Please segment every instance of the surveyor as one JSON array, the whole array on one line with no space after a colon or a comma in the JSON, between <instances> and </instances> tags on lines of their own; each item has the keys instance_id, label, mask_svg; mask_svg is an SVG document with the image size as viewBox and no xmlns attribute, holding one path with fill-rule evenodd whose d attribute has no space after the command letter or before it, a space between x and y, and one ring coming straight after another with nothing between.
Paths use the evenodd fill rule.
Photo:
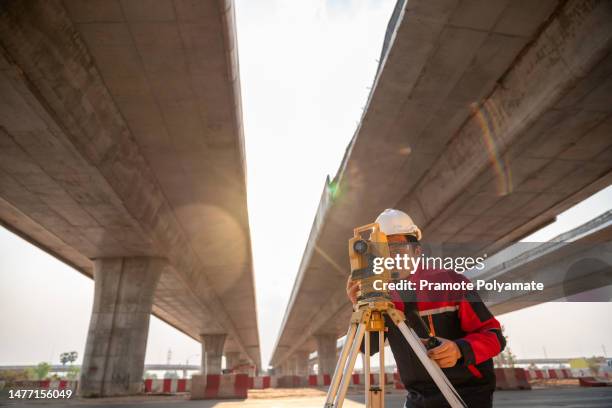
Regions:
<instances>
[{"instance_id":1,"label":"surveyor","mask_svg":"<svg viewBox=\"0 0 612 408\"><path fill-rule=\"evenodd\" d=\"M421 338L436 337L441 344L428 350L429 357L437 363L470 408L491 407L495 383L495 377L492 358L504 349L505 343L500 324L484 304L475 291L470 291L436 294L418 290L412 291L390 291L396 308L405 312L409 324ZM395 324L386 322L385 336L392 350L401 379L407 391L405 408L422 407L448 407L445 399ZM420 242L422 234L409 215L399 210L387 209L380 214L376 221L387 236L391 256L407 254L412 257L420 257L423 250ZM426 279L439 282L455 282L466 280L464 276L452 271L419 268L415 271L399 271L399 279L414 280ZM347 294L352 303L356 306L360 283L351 281L350 276L347 285ZM371 355L378 352L378 333L371 332ZM423 320L425 324L410 324L410 317Z\"/></svg>"}]
</instances>

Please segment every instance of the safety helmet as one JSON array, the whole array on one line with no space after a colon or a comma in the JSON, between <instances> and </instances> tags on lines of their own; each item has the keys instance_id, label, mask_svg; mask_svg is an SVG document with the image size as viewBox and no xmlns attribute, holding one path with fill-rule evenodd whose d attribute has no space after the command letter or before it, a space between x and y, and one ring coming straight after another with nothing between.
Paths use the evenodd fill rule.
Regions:
<instances>
[{"instance_id":1,"label":"safety helmet","mask_svg":"<svg viewBox=\"0 0 612 408\"><path fill-rule=\"evenodd\" d=\"M388 235L398 235L396 234L410 235L415 236L417 240L421 241L422 235L421 230L415 225L412 219L409 215L402 211L394 209L385 209L376 219L376 223L380 224L381 231Z\"/></svg>"}]
</instances>

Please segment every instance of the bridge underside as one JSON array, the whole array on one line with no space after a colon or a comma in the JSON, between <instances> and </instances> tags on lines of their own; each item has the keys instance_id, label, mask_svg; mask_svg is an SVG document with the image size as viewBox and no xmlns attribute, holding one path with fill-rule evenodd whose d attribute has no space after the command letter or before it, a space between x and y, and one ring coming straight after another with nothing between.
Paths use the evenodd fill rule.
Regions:
<instances>
[{"instance_id":1,"label":"bridge underside","mask_svg":"<svg viewBox=\"0 0 612 408\"><path fill-rule=\"evenodd\" d=\"M325 188L271 362L279 367L299 352L316 350L318 335L344 335L350 312L344 289L349 268L346 245L354 227L369 223L385 208L399 208L409 213L423 230L425 243L470 243L486 247L491 254L555 219L556 215L610 184L612 180L612 18L610 4L587 1L556 2L422 1L398 2L396 23L389 26L388 43L366 110L331 189Z\"/></svg>"},{"instance_id":2,"label":"bridge underside","mask_svg":"<svg viewBox=\"0 0 612 408\"><path fill-rule=\"evenodd\" d=\"M208 336L226 335L220 349L260 367L260 361L245 184L245 169L233 5L231 1L109 2L68 0L62 1L5 1L0 7L0 220L4 226L89 276L94 277L93 260L162 259L166 266L149 270L159 276L153 290L151 311L163 320L199 341Z\"/></svg>"}]
</instances>

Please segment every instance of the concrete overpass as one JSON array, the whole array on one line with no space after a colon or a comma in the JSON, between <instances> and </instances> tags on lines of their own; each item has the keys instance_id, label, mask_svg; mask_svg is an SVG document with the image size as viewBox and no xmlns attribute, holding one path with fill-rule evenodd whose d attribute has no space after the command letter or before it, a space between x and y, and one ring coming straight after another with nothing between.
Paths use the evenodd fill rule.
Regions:
<instances>
[{"instance_id":1,"label":"concrete overpass","mask_svg":"<svg viewBox=\"0 0 612 408\"><path fill-rule=\"evenodd\" d=\"M560 235L549 242L541 243L518 243L508 249L512 257L499 253L500 259L490 264L482 271L473 270L466 272L466 276L473 281L477 279L488 281L495 279L499 282L528 282L532 280L545 284L542 292L481 292L481 296L493 313L500 314L551 301L570 301L607 302L612 301L612 210L607 212L585 224Z\"/></svg>"},{"instance_id":2,"label":"concrete overpass","mask_svg":"<svg viewBox=\"0 0 612 408\"><path fill-rule=\"evenodd\" d=\"M354 227L371 222L382 209L393 207L407 211L423 229L426 243L483 243L490 254L553 221L556 215L603 188L612 182L612 91L612 7L609 2L587 1L510 1L400 0L390 22L379 68L364 114L338 171L324 189L270 364L284 372L300 374L307 368L308 353L318 349L323 372L331 373L335 366L335 340L346 331L350 310L344 291L349 266L346 245Z\"/></svg>"},{"instance_id":3,"label":"concrete overpass","mask_svg":"<svg viewBox=\"0 0 612 408\"><path fill-rule=\"evenodd\" d=\"M0 219L4 226L95 280L95 298L85 352L81 392L85 395L116 395L137 392L141 384L150 312L203 344L203 364L208 374L220 373L223 352L231 364L244 360L260 367L260 357L246 198L246 183L240 89L233 1L191 1L14 0L0 3Z\"/></svg>"}]
</instances>

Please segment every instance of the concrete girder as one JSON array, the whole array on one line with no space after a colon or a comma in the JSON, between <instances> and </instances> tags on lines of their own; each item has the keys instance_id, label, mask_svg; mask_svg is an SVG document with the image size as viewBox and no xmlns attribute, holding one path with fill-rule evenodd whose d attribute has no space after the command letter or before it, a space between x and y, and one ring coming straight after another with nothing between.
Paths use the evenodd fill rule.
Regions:
<instances>
[{"instance_id":1,"label":"concrete girder","mask_svg":"<svg viewBox=\"0 0 612 408\"><path fill-rule=\"evenodd\" d=\"M154 295L153 314L197 340L201 333L228 332L227 351L239 351L259 366L259 349L246 201L243 142L233 5L232 1L182 2L175 8L137 2L123 8L116 2L64 1L6 1L0 7L0 85L7 103L0 105L0 219L3 225L87 275L93 276L92 258L149 256L166 258L172 267L163 272Z\"/></svg>"}]
</instances>

